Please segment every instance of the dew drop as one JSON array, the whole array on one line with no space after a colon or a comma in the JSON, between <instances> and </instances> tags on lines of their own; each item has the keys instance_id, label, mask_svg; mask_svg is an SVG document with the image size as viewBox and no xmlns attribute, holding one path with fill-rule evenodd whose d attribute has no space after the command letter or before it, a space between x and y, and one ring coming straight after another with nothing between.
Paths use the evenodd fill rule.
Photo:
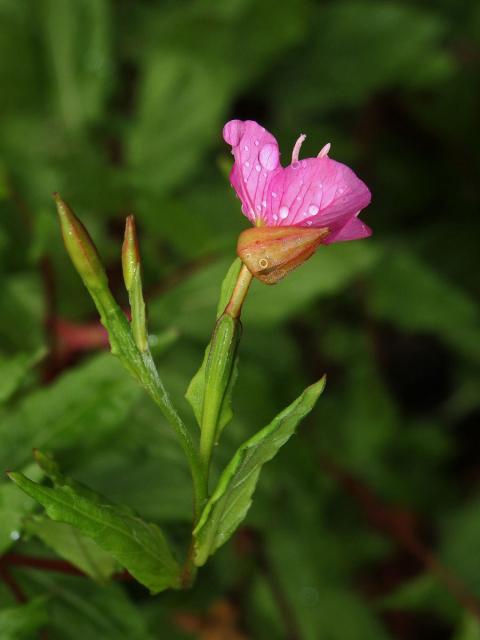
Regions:
<instances>
[{"instance_id":1,"label":"dew drop","mask_svg":"<svg viewBox=\"0 0 480 640\"><path fill-rule=\"evenodd\" d=\"M249 150L249 149L248 145L244 145L244 149L247 153Z\"/></svg>"},{"instance_id":2,"label":"dew drop","mask_svg":"<svg viewBox=\"0 0 480 640\"><path fill-rule=\"evenodd\" d=\"M261 166L258 164L256 165L255 166L255 170L258 172L262 171L261 170Z\"/></svg>"},{"instance_id":3,"label":"dew drop","mask_svg":"<svg viewBox=\"0 0 480 640\"><path fill-rule=\"evenodd\" d=\"M278 217L275 213L273 216L273 220L277 221L278 219Z\"/></svg>"},{"instance_id":4,"label":"dew drop","mask_svg":"<svg viewBox=\"0 0 480 640\"><path fill-rule=\"evenodd\" d=\"M267 205L267 204L266 200L263 200L261 204L263 205L261 206L265 208Z\"/></svg>"},{"instance_id":5,"label":"dew drop","mask_svg":"<svg viewBox=\"0 0 480 640\"><path fill-rule=\"evenodd\" d=\"M319 210L319 207L313 204L309 206L308 211L309 215L313 215L312 216L317 214Z\"/></svg>"},{"instance_id":6,"label":"dew drop","mask_svg":"<svg viewBox=\"0 0 480 640\"><path fill-rule=\"evenodd\" d=\"M273 198L277 198L278 196L279 195L275 192L271 192L273 193L271 194Z\"/></svg>"},{"instance_id":7,"label":"dew drop","mask_svg":"<svg viewBox=\"0 0 480 640\"><path fill-rule=\"evenodd\" d=\"M272 143L268 143L263 146L259 153L259 161L265 170L272 171L278 167L279 161L279 154L277 145Z\"/></svg>"},{"instance_id":8,"label":"dew drop","mask_svg":"<svg viewBox=\"0 0 480 640\"><path fill-rule=\"evenodd\" d=\"M12 530L10 533L10 538L12 541L16 541L20 539L21 536L19 531L15 530Z\"/></svg>"},{"instance_id":9,"label":"dew drop","mask_svg":"<svg viewBox=\"0 0 480 640\"><path fill-rule=\"evenodd\" d=\"M296 199L299 203L301 201L301 197L299 196L297 196Z\"/></svg>"},{"instance_id":10,"label":"dew drop","mask_svg":"<svg viewBox=\"0 0 480 640\"><path fill-rule=\"evenodd\" d=\"M257 138L254 142L255 146L258 146L259 145L259 141Z\"/></svg>"},{"instance_id":11,"label":"dew drop","mask_svg":"<svg viewBox=\"0 0 480 640\"><path fill-rule=\"evenodd\" d=\"M279 211L279 214L281 219L285 219L288 217L289 213L289 208L285 206L282 206Z\"/></svg>"},{"instance_id":12,"label":"dew drop","mask_svg":"<svg viewBox=\"0 0 480 640\"><path fill-rule=\"evenodd\" d=\"M249 168L250 164L247 160L244 164L245 167L248 168Z\"/></svg>"}]
</instances>

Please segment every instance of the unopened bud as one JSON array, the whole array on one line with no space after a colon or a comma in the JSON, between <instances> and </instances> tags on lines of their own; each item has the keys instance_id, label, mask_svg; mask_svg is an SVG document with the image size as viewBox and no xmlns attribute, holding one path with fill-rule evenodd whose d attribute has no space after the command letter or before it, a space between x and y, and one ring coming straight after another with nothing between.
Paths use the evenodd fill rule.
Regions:
<instances>
[{"instance_id":1,"label":"unopened bud","mask_svg":"<svg viewBox=\"0 0 480 640\"><path fill-rule=\"evenodd\" d=\"M128 291L130 291L134 285L135 275L140 268L140 258L136 230L135 219L133 215L129 215L126 219L126 224L125 229L124 240L122 248L122 266L125 285Z\"/></svg>"},{"instance_id":2,"label":"unopened bud","mask_svg":"<svg viewBox=\"0 0 480 640\"><path fill-rule=\"evenodd\" d=\"M275 284L313 255L323 239L329 232L328 228L312 228L287 226L269 227L265 226L249 228L240 234L237 245L237 253L254 277L267 284Z\"/></svg>"},{"instance_id":3,"label":"unopened bud","mask_svg":"<svg viewBox=\"0 0 480 640\"><path fill-rule=\"evenodd\" d=\"M106 274L94 244L86 229L67 204L61 198L56 192L54 196L61 225L62 234L65 246L76 269L87 287L91 291L97 291L102 290L108 287L108 283Z\"/></svg>"},{"instance_id":4,"label":"unopened bud","mask_svg":"<svg viewBox=\"0 0 480 640\"><path fill-rule=\"evenodd\" d=\"M133 215L129 215L126 220L125 234L122 249L122 266L125 285L128 292L131 310L131 322L132 334L138 349L142 352L146 351L148 347L148 337L145 306L143 295L141 272L141 265L136 230L135 219Z\"/></svg>"}]
</instances>

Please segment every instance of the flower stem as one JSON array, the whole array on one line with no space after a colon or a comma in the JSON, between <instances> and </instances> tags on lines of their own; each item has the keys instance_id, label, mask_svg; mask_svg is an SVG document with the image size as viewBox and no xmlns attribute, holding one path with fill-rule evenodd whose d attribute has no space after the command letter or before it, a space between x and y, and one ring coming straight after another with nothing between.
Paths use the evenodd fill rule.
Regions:
<instances>
[{"instance_id":1,"label":"flower stem","mask_svg":"<svg viewBox=\"0 0 480 640\"><path fill-rule=\"evenodd\" d=\"M224 312L218 319L214 329L209 349L209 357L206 369L205 389L200 441L200 455L208 485L208 479L211 459L214 445L218 437L218 426L222 405L233 371L241 330L240 318L241 309L253 277L245 265L242 265L229 301Z\"/></svg>"},{"instance_id":2,"label":"flower stem","mask_svg":"<svg viewBox=\"0 0 480 640\"><path fill-rule=\"evenodd\" d=\"M234 318L239 318L240 316L242 306L249 289L253 277L251 273L248 269L243 263L235 286L230 300L225 309L225 313Z\"/></svg>"}]
</instances>

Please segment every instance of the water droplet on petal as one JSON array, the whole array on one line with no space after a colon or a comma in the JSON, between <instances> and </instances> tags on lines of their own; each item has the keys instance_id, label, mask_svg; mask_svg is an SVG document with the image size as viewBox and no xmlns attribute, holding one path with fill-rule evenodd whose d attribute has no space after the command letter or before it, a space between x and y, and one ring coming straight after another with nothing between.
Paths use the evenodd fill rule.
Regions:
<instances>
[{"instance_id":1,"label":"water droplet on petal","mask_svg":"<svg viewBox=\"0 0 480 640\"><path fill-rule=\"evenodd\" d=\"M256 165L255 166L255 170L258 172L262 171L261 170L261 166L258 164Z\"/></svg>"},{"instance_id":2,"label":"water droplet on petal","mask_svg":"<svg viewBox=\"0 0 480 640\"><path fill-rule=\"evenodd\" d=\"M247 160L244 164L245 167L248 168L249 168L250 164Z\"/></svg>"},{"instance_id":3,"label":"water droplet on petal","mask_svg":"<svg viewBox=\"0 0 480 640\"><path fill-rule=\"evenodd\" d=\"M254 142L255 146L258 146L259 145L259 141L257 138Z\"/></svg>"},{"instance_id":4,"label":"water droplet on petal","mask_svg":"<svg viewBox=\"0 0 480 640\"><path fill-rule=\"evenodd\" d=\"M248 145L244 145L244 149L247 153L249 150L249 149Z\"/></svg>"},{"instance_id":5,"label":"water droplet on petal","mask_svg":"<svg viewBox=\"0 0 480 640\"><path fill-rule=\"evenodd\" d=\"M279 214L281 219L285 219L288 217L289 213L289 207L285 206L282 206L279 211Z\"/></svg>"},{"instance_id":6,"label":"water droplet on petal","mask_svg":"<svg viewBox=\"0 0 480 640\"><path fill-rule=\"evenodd\" d=\"M275 214L274 213L273 218L276 222L278 220L278 216Z\"/></svg>"},{"instance_id":7,"label":"water droplet on petal","mask_svg":"<svg viewBox=\"0 0 480 640\"><path fill-rule=\"evenodd\" d=\"M267 206L267 204L266 200L263 200L262 202L262 206L265 207Z\"/></svg>"},{"instance_id":8,"label":"water droplet on petal","mask_svg":"<svg viewBox=\"0 0 480 640\"><path fill-rule=\"evenodd\" d=\"M301 201L301 197L299 195L298 197L297 195L296 200L300 202Z\"/></svg>"},{"instance_id":9,"label":"water droplet on petal","mask_svg":"<svg viewBox=\"0 0 480 640\"><path fill-rule=\"evenodd\" d=\"M279 161L279 153L277 145L269 143L264 145L260 151L259 156L259 160L264 169L271 171L277 168Z\"/></svg>"},{"instance_id":10,"label":"water droplet on petal","mask_svg":"<svg viewBox=\"0 0 480 640\"><path fill-rule=\"evenodd\" d=\"M277 198L278 196L279 195L275 192L272 192L271 194L273 198Z\"/></svg>"},{"instance_id":11,"label":"water droplet on petal","mask_svg":"<svg viewBox=\"0 0 480 640\"><path fill-rule=\"evenodd\" d=\"M16 541L20 539L21 535L19 531L15 530L12 530L10 533L10 538L12 541Z\"/></svg>"},{"instance_id":12,"label":"water droplet on petal","mask_svg":"<svg viewBox=\"0 0 480 640\"><path fill-rule=\"evenodd\" d=\"M313 216L317 214L319 210L319 207L313 204L309 206L308 211L309 215L311 215Z\"/></svg>"}]
</instances>

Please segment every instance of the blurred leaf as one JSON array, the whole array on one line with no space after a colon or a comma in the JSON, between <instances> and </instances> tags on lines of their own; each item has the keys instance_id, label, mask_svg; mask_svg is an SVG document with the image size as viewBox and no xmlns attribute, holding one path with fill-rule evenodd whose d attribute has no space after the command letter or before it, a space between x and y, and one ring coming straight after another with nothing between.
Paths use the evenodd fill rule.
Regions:
<instances>
[{"instance_id":1,"label":"blurred leaf","mask_svg":"<svg viewBox=\"0 0 480 640\"><path fill-rule=\"evenodd\" d=\"M46 602L44 598L37 598L23 605L0 610L0 637L4 640L29 640L34 637L37 631L47 624L48 620L48 615L46 606Z\"/></svg>"},{"instance_id":2,"label":"blurred leaf","mask_svg":"<svg viewBox=\"0 0 480 640\"><path fill-rule=\"evenodd\" d=\"M140 87L138 112L129 139L127 151L135 185L140 190L161 195L186 178L199 160L203 150L214 138L219 117L226 100L225 87L207 68L200 57L192 57L167 49L160 49L147 59Z\"/></svg>"},{"instance_id":3,"label":"blurred leaf","mask_svg":"<svg viewBox=\"0 0 480 640\"><path fill-rule=\"evenodd\" d=\"M94 447L116 430L121 420L127 416L134 402L142 392L129 378L114 359L107 354L102 354L62 376L51 386L38 390L31 394L16 407L4 415L0 427L0 440L2 444L0 455L0 468L18 467L27 463L30 457L32 447L58 449L75 448L75 456Z\"/></svg>"},{"instance_id":4,"label":"blurred leaf","mask_svg":"<svg viewBox=\"0 0 480 640\"><path fill-rule=\"evenodd\" d=\"M394 250L390 250L369 279L369 292L368 303L372 313L375 317L387 320L401 329L412 331L427 331L437 335L446 343L459 350L469 358L480 359L480 311L471 299L454 283L450 282L405 248ZM401 291L401 304L398 303Z\"/></svg>"},{"instance_id":5,"label":"blurred leaf","mask_svg":"<svg viewBox=\"0 0 480 640\"><path fill-rule=\"evenodd\" d=\"M292 79L290 100L281 108L288 112L293 110L303 118L316 114L319 109L330 109L357 105L379 90L402 86L411 87L435 85L451 76L455 68L454 58L442 48L442 37L448 26L439 13L393 1L379 4L373 0L348 0L328 5L319 5L311 21L311 34L322 32L322 38L312 37L307 38L302 63L295 57L286 59L285 68L278 78L288 77ZM312 77L322 78L322 91L317 91L311 83ZM278 81L277 88L278 103L282 104L280 98L284 93L284 85ZM408 30L409 36L408 41L403 37ZM417 60L423 60L419 66Z\"/></svg>"},{"instance_id":6,"label":"blurred leaf","mask_svg":"<svg viewBox=\"0 0 480 640\"><path fill-rule=\"evenodd\" d=\"M9 481L0 483L0 557L20 538L24 523L24 518L33 510L36 505L32 499L16 489ZM41 480L43 474L37 466L32 464L28 466L25 470L28 476L36 480Z\"/></svg>"},{"instance_id":7,"label":"blurred leaf","mask_svg":"<svg viewBox=\"0 0 480 640\"><path fill-rule=\"evenodd\" d=\"M459 506L453 511L445 513L441 531L440 556L447 566L451 568L475 593L480 592L480 557L476 552L480 527L480 500L478 494L470 499L466 504Z\"/></svg>"},{"instance_id":8,"label":"blurred leaf","mask_svg":"<svg viewBox=\"0 0 480 640\"><path fill-rule=\"evenodd\" d=\"M22 490L40 503L45 509L47 514L52 520L70 525L78 529L83 534L91 538L105 551L110 554L140 582L146 586L152 593L157 593L169 587L177 587L179 582L179 568L169 549L162 532L156 525L146 523L138 517L127 512L123 507L106 502L102 496L97 496L94 502L91 498L92 490L83 491L78 484L69 482L54 488L49 488L33 482L21 473L12 472L8 475Z\"/></svg>"},{"instance_id":9,"label":"blurred leaf","mask_svg":"<svg viewBox=\"0 0 480 640\"><path fill-rule=\"evenodd\" d=\"M111 74L110 43L110 24L111 20L109 4L106 0L85 0L79 3L74 0L65 0L59 3L55 0L44 0L43 15L47 49L52 72L52 85L60 114L66 127L75 131L101 115L109 90Z\"/></svg>"},{"instance_id":10,"label":"blurred leaf","mask_svg":"<svg viewBox=\"0 0 480 640\"><path fill-rule=\"evenodd\" d=\"M29 518L25 523L26 532L36 536L42 540L46 546L50 548L63 558L100 583L106 582L114 573L118 565L109 553L105 553L93 540L84 536L74 527L40 517Z\"/></svg>"},{"instance_id":11,"label":"blurred leaf","mask_svg":"<svg viewBox=\"0 0 480 640\"><path fill-rule=\"evenodd\" d=\"M462 621L459 629L455 635L454 634L453 640L480 640L480 622L475 618L471 615L465 615Z\"/></svg>"},{"instance_id":12,"label":"blurred leaf","mask_svg":"<svg viewBox=\"0 0 480 640\"><path fill-rule=\"evenodd\" d=\"M15 356L7 357L0 356L0 404L8 400L10 396L14 394L21 385L28 371L40 361L45 354L45 350L41 348L34 353L18 352Z\"/></svg>"},{"instance_id":13,"label":"blurred leaf","mask_svg":"<svg viewBox=\"0 0 480 640\"><path fill-rule=\"evenodd\" d=\"M101 587L91 582L74 577L53 575L42 572L34 572L29 579L30 583L49 595L51 599L50 607L51 615L48 628L54 640L81 640L88 638L103 640L152 640L157 636L149 633L140 606L133 604L123 589L117 583Z\"/></svg>"},{"instance_id":14,"label":"blurred leaf","mask_svg":"<svg viewBox=\"0 0 480 640\"><path fill-rule=\"evenodd\" d=\"M276 416L272 422L240 447L222 474L216 488L203 511L194 533L196 541L196 564L200 566L229 538L244 518L252 502L252 497L262 466L274 457L277 452L293 434L298 424L313 408L325 385L325 378L305 390L301 396L282 412Z\"/></svg>"}]
</instances>

